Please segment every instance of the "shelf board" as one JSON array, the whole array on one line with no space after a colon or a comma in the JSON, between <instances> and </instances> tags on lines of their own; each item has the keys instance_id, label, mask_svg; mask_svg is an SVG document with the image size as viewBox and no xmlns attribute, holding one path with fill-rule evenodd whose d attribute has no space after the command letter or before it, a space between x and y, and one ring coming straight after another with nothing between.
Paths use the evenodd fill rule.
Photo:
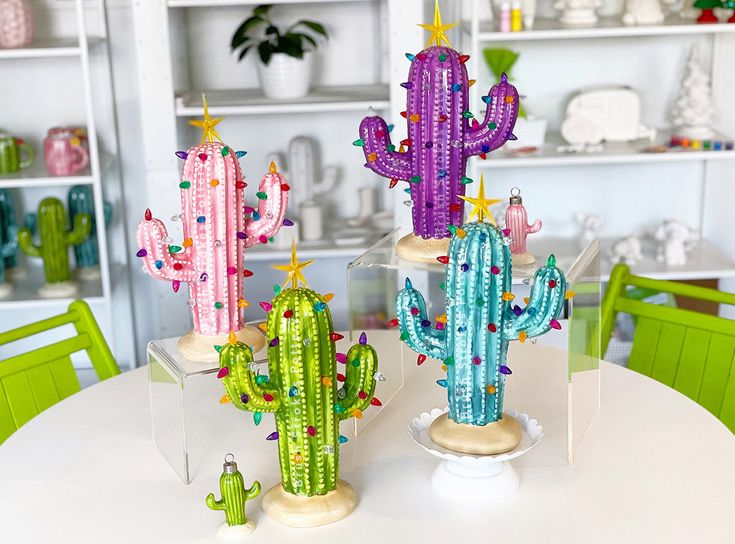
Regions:
<instances>
[{"instance_id":1,"label":"shelf board","mask_svg":"<svg viewBox=\"0 0 735 544\"><path fill-rule=\"evenodd\" d=\"M235 6L257 5L262 4L263 0L167 0L167 6L171 8L200 7ZM368 2L372 0L270 0L268 4L312 4L335 3L347 3Z\"/></svg>"},{"instance_id":2,"label":"shelf board","mask_svg":"<svg viewBox=\"0 0 735 544\"><path fill-rule=\"evenodd\" d=\"M687 280L735 277L735 262L724 255L722 251L709 241L701 240L689 254L687 263L683 266L671 267L657 263L653 257L656 251L656 243L651 239L644 238L642 242L644 258L636 264L629 267L634 274L654 279L677 280ZM568 238L542 237L534 239L529 237L528 243L529 251L537 257L537 263L529 269L529 279L538 267L552 252L555 256L562 269L567 261L573 261L579 253L578 240ZM611 245L618 239L600 239L600 261L602 281L608 281L613 265L609 257Z\"/></svg>"},{"instance_id":3,"label":"shelf board","mask_svg":"<svg viewBox=\"0 0 735 544\"><path fill-rule=\"evenodd\" d=\"M216 90L204 91L186 91L176 95L176 116L181 117L203 116L201 101L202 94L206 95L210 115L247 115L351 111L367 110L371 107L375 109L385 109L390 106L388 85L376 84L372 85L338 86L328 87L315 87L308 96L293 100L274 100L266 98L259 89Z\"/></svg>"},{"instance_id":4,"label":"shelf board","mask_svg":"<svg viewBox=\"0 0 735 544\"><path fill-rule=\"evenodd\" d=\"M67 186L81 184L94 184L94 179L89 168L79 174L70 176L49 176L43 164L43 159L37 156L35 162L30 168L21 170L10 174L0 174L0 188L44 187L57 186Z\"/></svg>"},{"instance_id":5,"label":"shelf board","mask_svg":"<svg viewBox=\"0 0 735 544\"><path fill-rule=\"evenodd\" d=\"M76 299L82 298L90 304L101 304L105 302L102 289L101 280L87 281L79 281L79 290L74 297L54 298L40 298L37 292L38 288L44 283L43 270L39 263L33 263L25 264L26 272L25 277L15 279L5 278L15 286L13 292L8 296L0 299L0 311L7 311L11 309L55 307L64 307Z\"/></svg>"},{"instance_id":6,"label":"shelf board","mask_svg":"<svg viewBox=\"0 0 735 544\"><path fill-rule=\"evenodd\" d=\"M81 53L77 37L70 37L68 38L56 38L36 41L24 48L6 49L0 49L0 60L5 59L22 59L72 57L77 57ZM89 38L88 43L90 48L103 41L101 38Z\"/></svg>"},{"instance_id":7,"label":"shelf board","mask_svg":"<svg viewBox=\"0 0 735 544\"><path fill-rule=\"evenodd\" d=\"M602 17L595 26L583 27L572 27L562 25L558 19L536 18L533 29L519 32L498 32L495 21L484 21L480 22L478 37L480 42L498 42L583 39L592 38L623 38L627 37L690 34L707 34L735 32L735 25L726 23L714 24L697 24L692 22L677 20L666 20L662 25L652 25L630 26L623 25L619 18L609 17ZM461 25L466 32L470 32L469 23Z\"/></svg>"},{"instance_id":8,"label":"shelf board","mask_svg":"<svg viewBox=\"0 0 735 544\"><path fill-rule=\"evenodd\" d=\"M502 149L488 155L486 160L477 162L480 168L538 167L601 164L618 164L664 162L731 160L735 159L735 151L706 151L686 149L655 153L642 151L655 144L669 141L669 133L661 131L654 142L644 139L631 142L612 142L603 144L604 148L601 152L583 153L559 152L556 147L565 143L559 133L547 133L546 142L538 151L528 155L511 154ZM712 140L731 141L728 137L718 135Z\"/></svg>"}]
</instances>

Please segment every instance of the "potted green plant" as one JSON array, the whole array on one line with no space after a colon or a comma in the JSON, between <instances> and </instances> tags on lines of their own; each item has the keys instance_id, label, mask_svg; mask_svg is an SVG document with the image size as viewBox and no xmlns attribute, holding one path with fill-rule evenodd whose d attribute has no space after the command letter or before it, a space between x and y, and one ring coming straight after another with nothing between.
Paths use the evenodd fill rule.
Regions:
<instances>
[{"instance_id":1,"label":"potted green plant","mask_svg":"<svg viewBox=\"0 0 735 544\"><path fill-rule=\"evenodd\" d=\"M509 150L525 148L539 148L544 144L547 125L547 120L527 115L522 102L519 100L518 111L518 117L513 131L518 140L511 140L506 142L503 147ZM483 51L484 57L489 68L496 80L500 80L501 74L505 73L509 80L513 80L511 72L521 53L504 48L488 48Z\"/></svg>"},{"instance_id":2,"label":"potted green plant","mask_svg":"<svg viewBox=\"0 0 735 544\"><path fill-rule=\"evenodd\" d=\"M327 31L321 23L308 20L300 20L284 29L278 27L270 17L271 5L259 5L253 9L252 14L240 24L232 37L231 46L233 51L239 51L238 61L243 59L250 51L257 51L259 59L258 70L262 90L266 97L277 99L291 99L305 96L308 92L311 84L313 61L313 50L319 46L317 40L321 37L328 39Z\"/></svg>"}]
</instances>

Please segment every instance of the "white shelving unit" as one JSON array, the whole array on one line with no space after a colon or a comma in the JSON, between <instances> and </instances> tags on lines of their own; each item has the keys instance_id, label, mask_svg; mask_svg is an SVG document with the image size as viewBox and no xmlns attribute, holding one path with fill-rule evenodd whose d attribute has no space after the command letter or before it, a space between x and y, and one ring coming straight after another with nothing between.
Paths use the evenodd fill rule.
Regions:
<instances>
[{"instance_id":1,"label":"white shelving unit","mask_svg":"<svg viewBox=\"0 0 735 544\"><path fill-rule=\"evenodd\" d=\"M80 85L83 116L78 121L86 127L89 152L89 167L76 175L60 177L49 176L45 170L42 145L34 145L36 157L32 167L15 173L0 175L0 188L21 191L20 196L29 196L31 201L50 192L65 201L64 189L76 185L90 185L93 191L101 278L91 281L79 281L79 290L75 298L82 298L90 304L121 366L134 366L132 322L126 257L125 252L115 257L117 262L113 266L109 243L125 247L125 237L121 219L113 234L109 232L104 219L103 204L108 196L121 197L120 174L113 159L118 150L107 33L105 0L96 0L94 7L84 0L74 0L72 5L59 9L58 13L43 14L51 18L58 16L67 18L65 28L76 27L75 36L47 37L43 26L36 28L37 41L24 48L0 50L0 62L21 61L24 78L29 77L28 84L35 90L42 85L32 85L33 77L44 77L43 85L50 89L55 85L71 86ZM14 293L0 300L0 313L3 317L3 328L45 318L64 310L73 298L40 298L36 290L44 283L42 267L38 260L27 258L26 273L16 278L8 278L14 285ZM34 119L31 124L28 119L42 114L35 112L34 103L6 104L24 116L18 119L8 113L13 125L3 127L10 131L23 129L29 125L50 127L59 122L55 118ZM56 62L67 62L63 80L55 82L43 69ZM124 217L124 203L121 198L114 200L113 216ZM90 12L94 12L96 23L93 36L89 31ZM64 101L50 102L62 113L68 106ZM45 134L33 135L39 143ZM21 212L36 212L26 206ZM35 60L49 61L43 64L31 62ZM76 83L75 73L79 74L81 81Z\"/></svg>"},{"instance_id":2,"label":"white shelving unit","mask_svg":"<svg viewBox=\"0 0 735 544\"><path fill-rule=\"evenodd\" d=\"M469 167L472 177L483 173L497 182L510 175L515 183L532 191L535 197L528 214L541 215L545 222L558 225L571 221L571 215L558 216L559 211L543 206L548 202L558 203L559 199L550 198L559 185L574 188L572 182L564 184L578 170L584 172L585 185L600 183L597 195L601 202L611 199L617 188L609 184L611 168L624 169L627 164L642 168L640 184L653 193L650 183L658 184L655 204L672 218L677 218L685 211L696 216L702 239L684 267L668 267L658 264L650 255L656 250L648 240L644 245L646 257L632 268L634 272L654 278L683 280L735 278L735 233L722 206L723 199L731 201L735 150L715 151L693 150L658 152L646 152L656 143L665 144L670 136L667 130L660 131L655 143L644 140L627 143L606 144L602 152L576 154L557 151L557 146L564 142L553 130L547 133L546 144L536 152L527 155L513 154L500 150L488 155L487 160L472 159ZM704 58L710 59L713 95L718 108L718 128L726 133L713 139L732 142L735 132L735 114L732 110L729 90L735 85L731 56L735 50L735 24L700 25L672 20L656 26L625 26L619 19L603 18L593 27L567 28L554 19L537 18L532 30L510 33L497 32L497 22L489 20L489 8L478 0L462 0L457 15L462 22L459 33L464 50L471 58L468 69L479 80L477 87L484 90L493 83L486 77L477 77L485 71L482 50L486 47L507 47L521 52L521 63L533 62L532 54L539 55L552 47L568 75L579 56L602 63L618 50L629 59L629 77L652 84L640 75L646 65L644 54L658 43L663 47L674 48L677 44L670 37L701 38ZM529 243L561 255L576 248L573 240L555 237L544 238L542 232L537 242L529 238ZM620 221L630 225L627 233L644 233L651 225L636 225L636 220L644 222L645 206L632 206L642 212L639 218L631 210L614 217L605 217L604 221ZM557 83L566 79L554 70L563 67L547 63L538 70L555 76L553 91L556 100L564 94L571 95L577 88L573 86L565 89ZM697 196L687 211L662 204L684 191ZM639 90L644 101L660 106L668 89L650 88ZM601 242L603 273L606 279L612 265L607 257L612 240L604 238ZM600 80L589 84L631 84L628 80L611 79L607 70L593 70ZM519 83L521 95L540 95L544 90ZM595 179L594 168L605 164L605 184ZM479 91L472 95L474 111L484 111ZM633 184L630 178L637 173L629 169L620 171L620 181ZM587 200L578 201L572 192L567 198L582 210L590 204ZM629 56L633 43L644 45L634 57ZM536 172L534 181L522 181L529 172ZM613 43L624 45L628 49L617 49Z\"/></svg>"}]
</instances>

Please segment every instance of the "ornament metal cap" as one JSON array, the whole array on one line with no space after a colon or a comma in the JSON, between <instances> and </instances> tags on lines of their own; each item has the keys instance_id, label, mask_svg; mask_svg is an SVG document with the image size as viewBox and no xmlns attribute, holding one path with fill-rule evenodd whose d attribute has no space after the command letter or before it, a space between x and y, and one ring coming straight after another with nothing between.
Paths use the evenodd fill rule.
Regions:
<instances>
[{"instance_id":1,"label":"ornament metal cap","mask_svg":"<svg viewBox=\"0 0 735 544\"><path fill-rule=\"evenodd\" d=\"M228 474L232 474L238 472L237 464L234 460L234 454L228 453L225 457L225 461L223 465L223 472Z\"/></svg>"},{"instance_id":2,"label":"ornament metal cap","mask_svg":"<svg viewBox=\"0 0 735 544\"><path fill-rule=\"evenodd\" d=\"M511 195L509 201L510 205L519 205L523 203L522 198L520 195L520 189L514 186L511 190Z\"/></svg>"}]
</instances>

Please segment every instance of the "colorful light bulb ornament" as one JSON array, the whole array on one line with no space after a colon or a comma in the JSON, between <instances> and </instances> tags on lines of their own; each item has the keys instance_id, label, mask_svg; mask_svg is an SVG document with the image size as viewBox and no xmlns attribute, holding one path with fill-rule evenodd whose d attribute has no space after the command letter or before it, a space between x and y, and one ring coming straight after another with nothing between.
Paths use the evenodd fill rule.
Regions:
<instances>
[{"instance_id":1,"label":"colorful light bulb ornament","mask_svg":"<svg viewBox=\"0 0 735 544\"><path fill-rule=\"evenodd\" d=\"M218 529L218 537L230 541L243 539L255 530L255 525L253 521L247 519L246 512L246 502L258 496L261 490L261 483L256 480L249 489L245 488L244 479L239 470L232 454L228 453L225 457L222 474L219 481L221 499L216 500L214 494L210 492L205 501L207 506L212 510L220 510L225 512L225 523Z\"/></svg>"},{"instance_id":2,"label":"colorful light bulb ornament","mask_svg":"<svg viewBox=\"0 0 735 544\"><path fill-rule=\"evenodd\" d=\"M509 205L506 209L505 216L505 224L511 239L510 248L514 265L529 265L535 262L534 256L527 252L526 243L527 235L538 232L542 226L542 222L537 219L531 226L528 223L527 211L523 205L523 201L518 188L514 187L511 191L511 195L509 201Z\"/></svg>"},{"instance_id":3,"label":"colorful light bulb ornament","mask_svg":"<svg viewBox=\"0 0 735 544\"><path fill-rule=\"evenodd\" d=\"M291 264L277 268L287 271L291 287L282 290L270 303L260 303L267 312L268 361L269 371L267 379L251 370L252 350L233 336L221 350L219 375L230 399L235 408L254 412L255 421L259 423L265 411L275 414L276 430L267 436L267 440L277 440L282 481L264 495L261 505L266 513L280 523L295 527L310 527L334 522L347 516L357 505L357 495L348 483L338 479L340 444L347 440L339 432L339 422L349 418L361 418L363 410L372 404L380 405L374 397L377 367L377 355L364 333L347 354L336 353L335 344L342 336L334 332L326 295L320 295L306 285L301 271L309 262L299 263L293 248ZM337 361L346 366L341 373L337 372Z\"/></svg>"},{"instance_id":4,"label":"colorful light bulb ornament","mask_svg":"<svg viewBox=\"0 0 735 544\"><path fill-rule=\"evenodd\" d=\"M565 276L556 266L554 257L550 256L546 265L536 271L528 303L524 309L515 304L511 290L512 268L510 241L497 226L480 221L465 224L451 239L448 255L439 261L446 264L446 319L433 328L428 320L423 296L406 279L406 287L397 294L396 307L401 337L410 348L424 357L440 359L446 369L446 378L437 382L447 389L449 412L435 420L430 427L431 440L450 451L490 456L512 450L520 443L521 431L518 421L502 411L506 376L511 374L506 358L509 341L518 339L522 342L560 326L557 320L564 306L566 287Z\"/></svg>"},{"instance_id":5,"label":"colorful light bulb ornament","mask_svg":"<svg viewBox=\"0 0 735 544\"><path fill-rule=\"evenodd\" d=\"M401 141L401 148L408 148L403 152L391 143L388 125L381 117L375 115L363 118L359 130L360 138L352 143L362 147L367 161L365 166L380 175L390 179L392 188L398 179L409 182L412 205L413 233L402 238L397 245L397 254L408 261L433 262L436 257L446 253L451 234L450 227L460 227L463 220L465 186L473 181L465 175L467 158L477 155L483 157L515 137L512 133L518 113L518 92L504 74L483 99L486 106L484 121L480 124L469 110L469 88L475 81L468 78L465 64L468 58L450 47L445 32L454 25L442 25L437 0L433 25L419 25L431 31L431 37L426 49L415 55L407 54L411 64L408 81L401 85L407 89L407 109L402 114L408 121L408 139Z\"/></svg>"},{"instance_id":6,"label":"colorful light bulb ornament","mask_svg":"<svg viewBox=\"0 0 735 544\"><path fill-rule=\"evenodd\" d=\"M245 249L259 243L266 243L288 220L284 219L289 188L273 163L259 184L257 210L245 206L243 192L246 185L237 159L245 153L234 150L221 141L215 129L220 120L211 118L204 100L204 120L191 122L203 129L202 142L185 152L180 151L176 154L185 161L180 184L184 242L175 244L169 238L165 225L148 210L138 227L137 237L139 249L137 255L142 261L145 272L156 278L171 281L174 292L178 291L182 283L188 283L194 330L179 339L178 348L185 357L193 361L215 362L219 359L216 348L226 343L230 332L234 332L238 339L258 350L265 346L263 336L257 328L244 324L243 310L248 304L243 295L243 278L253 274L244 267Z\"/></svg>"}]
</instances>

